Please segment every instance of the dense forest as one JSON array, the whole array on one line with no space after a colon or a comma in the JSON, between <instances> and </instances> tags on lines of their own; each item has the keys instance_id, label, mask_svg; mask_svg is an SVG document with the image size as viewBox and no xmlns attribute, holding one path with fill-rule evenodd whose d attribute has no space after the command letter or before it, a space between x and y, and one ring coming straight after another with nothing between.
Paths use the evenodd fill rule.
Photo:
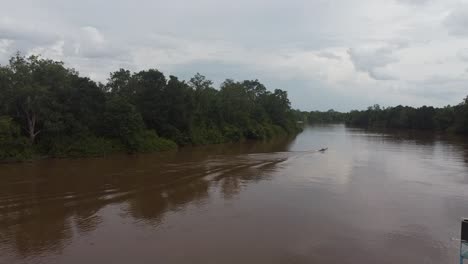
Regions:
<instances>
[{"instance_id":1,"label":"dense forest","mask_svg":"<svg viewBox=\"0 0 468 264\"><path fill-rule=\"evenodd\" d=\"M297 133L300 129L296 123L301 116L300 112L292 110L288 99L287 92L277 89L272 92L257 80L237 82L229 79L222 83L219 89L213 88L213 82L198 73L186 83L171 75L168 79L161 71L151 69L133 73L124 69L111 73L106 84L98 83L88 78L80 76L77 71L65 67L63 63L34 56L26 57L19 54L11 58L8 65L0 66L0 160L17 159L27 159L33 157L57 157L102 155L118 151L133 152L148 152L172 149L178 146L206 144L239 141L243 139L267 139L275 136Z\"/></svg>"},{"instance_id":2,"label":"dense forest","mask_svg":"<svg viewBox=\"0 0 468 264\"><path fill-rule=\"evenodd\" d=\"M338 112L331 110L324 112L315 111L309 112L305 112L308 122L312 124L317 123L345 123L350 126L369 128L413 129L424 130L430 130L454 133L463 134L468 134L468 96L463 102L455 106L448 106L441 108L437 108L425 106L417 108L406 106L400 106L383 108L378 105L371 106L366 110L361 111L355 110L345 113Z\"/></svg>"},{"instance_id":3,"label":"dense forest","mask_svg":"<svg viewBox=\"0 0 468 264\"><path fill-rule=\"evenodd\" d=\"M408 129L433 130L462 134L468 134L468 96L463 102L455 106L448 106L441 108L437 108L425 106L417 108L406 106L401 106L382 108L377 104L363 111L352 111L346 115L346 124L353 126L372 128L385 128Z\"/></svg>"},{"instance_id":4,"label":"dense forest","mask_svg":"<svg viewBox=\"0 0 468 264\"><path fill-rule=\"evenodd\" d=\"M330 109L331 110L325 111L327 112L316 111L312 111L305 114L306 116L307 121L312 124L317 123L343 123L346 119L347 114Z\"/></svg>"}]
</instances>

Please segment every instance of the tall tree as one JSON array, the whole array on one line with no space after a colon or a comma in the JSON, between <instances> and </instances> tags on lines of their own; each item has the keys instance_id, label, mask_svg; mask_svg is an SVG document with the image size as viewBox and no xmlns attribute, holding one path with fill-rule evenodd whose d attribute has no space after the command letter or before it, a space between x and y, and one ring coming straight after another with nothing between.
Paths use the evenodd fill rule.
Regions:
<instances>
[{"instance_id":1,"label":"tall tree","mask_svg":"<svg viewBox=\"0 0 468 264\"><path fill-rule=\"evenodd\" d=\"M14 106L11 109L27 133L31 144L35 142L36 137L41 131L43 125L47 118L47 111L53 100L52 88L61 88L63 78L59 76L64 70L62 63L50 60L40 59L34 55L26 58L18 54L10 60L9 68L11 71L11 85L14 92L12 102Z\"/></svg>"},{"instance_id":2,"label":"tall tree","mask_svg":"<svg viewBox=\"0 0 468 264\"><path fill-rule=\"evenodd\" d=\"M138 110L141 114L148 128L153 129L159 132L161 131L163 126L167 121L167 109L164 96L164 92L166 88L167 81L163 73L154 69L149 69L151 70L137 72L133 77L136 87L135 89L136 93L136 101L135 103Z\"/></svg>"}]
</instances>

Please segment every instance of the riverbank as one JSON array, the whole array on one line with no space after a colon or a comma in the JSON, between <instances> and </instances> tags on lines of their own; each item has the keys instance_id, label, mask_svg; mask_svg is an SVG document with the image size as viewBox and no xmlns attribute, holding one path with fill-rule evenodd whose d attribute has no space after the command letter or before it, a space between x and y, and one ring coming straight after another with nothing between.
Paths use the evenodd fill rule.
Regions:
<instances>
[{"instance_id":1,"label":"riverbank","mask_svg":"<svg viewBox=\"0 0 468 264\"><path fill-rule=\"evenodd\" d=\"M26 57L16 53L10 60L8 65L0 65L0 160L26 160L38 157L75 157L98 156L117 152L140 153L154 152L175 149L179 146L214 144L240 141L244 139L265 140L278 136L298 133L298 121L302 121L302 112L292 109L286 90L269 89L257 80L235 81L227 78L217 89L205 76L198 73L187 81L181 80L174 76L166 76L156 69L148 69L137 72L121 69L110 74L107 83L99 83L80 75L76 70L65 67L63 62L46 59L35 56Z\"/></svg>"},{"instance_id":2,"label":"riverbank","mask_svg":"<svg viewBox=\"0 0 468 264\"><path fill-rule=\"evenodd\" d=\"M40 160L59 158L86 158L103 157L118 154L134 154L155 153L171 151L176 151L180 149L186 149L189 147L197 147L250 142L265 142L281 140L281 139L294 137L303 130L300 126L293 133L289 133L282 129L273 130L267 134L265 138L257 139L248 138L243 135L236 140L231 140L227 137L220 134L215 141L210 141L206 139L201 143L185 145L179 145L169 139L158 137L145 141L145 145L136 150L130 151L126 149L124 144L116 140L101 138L86 138L75 141L60 141L54 142L53 152L49 150L49 154L45 154L38 145L37 149L28 145L15 148L15 152L8 153L8 158L0 159L0 163L5 163L28 162Z\"/></svg>"}]
</instances>

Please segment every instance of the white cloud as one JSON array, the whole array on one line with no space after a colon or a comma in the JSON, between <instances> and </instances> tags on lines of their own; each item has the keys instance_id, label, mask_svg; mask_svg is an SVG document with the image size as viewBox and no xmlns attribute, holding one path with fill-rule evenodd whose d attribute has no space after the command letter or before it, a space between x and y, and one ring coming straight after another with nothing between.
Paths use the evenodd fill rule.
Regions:
<instances>
[{"instance_id":1,"label":"white cloud","mask_svg":"<svg viewBox=\"0 0 468 264\"><path fill-rule=\"evenodd\" d=\"M94 59L103 58L114 59L118 59L127 56L129 51L125 44L121 45L116 45L106 39L99 29L89 26L85 26L87 27L82 27L77 30L78 32L77 36L69 39L73 44L73 51L71 55L85 58Z\"/></svg>"},{"instance_id":2,"label":"white cloud","mask_svg":"<svg viewBox=\"0 0 468 264\"><path fill-rule=\"evenodd\" d=\"M59 60L63 59L64 53L64 47L65 43L63 40L59 40L51 45L47 46L34 47L25 55L39 55L48 58L52 59Z\"/></svg>"},{"instance_id":3,"label":"white cloud","mask_svg":"<svg viewBox=\"0 0 468 264\"><path fill-rule=\"evenodd\" d=\"M13 43L13 41L8 39L1 39L0 42L0 53L7 53L9 49L9 48Z\"/></svg>"},{"instance_id":4,"label":"white cloud","mask_svg":"<svg viewBox=\"0 0 468 264\"><path fill-rule=\"evenodd\" d=\"M82 37L86 39L93 44L98 45L102 45L105 41L104 37L99 31L97 28L89 26L86 26L81 28Z\"/></svg>"}]
</instances>

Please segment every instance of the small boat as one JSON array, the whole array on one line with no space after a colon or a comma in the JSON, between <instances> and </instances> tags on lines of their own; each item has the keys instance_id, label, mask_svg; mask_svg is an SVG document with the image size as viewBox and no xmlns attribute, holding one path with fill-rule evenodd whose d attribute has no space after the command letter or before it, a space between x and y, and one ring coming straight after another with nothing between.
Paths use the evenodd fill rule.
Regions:
<instances>
[{"instance_id":1,"label":"small boat","mask_svg":"<svg viewBox=\"0 0 468 264\"><path fill-rule=\"evenodd\" d=\"M317 151L322 152L324 152L329 149L327 148L323 148Z\"/></svg>"}]
</instances>

